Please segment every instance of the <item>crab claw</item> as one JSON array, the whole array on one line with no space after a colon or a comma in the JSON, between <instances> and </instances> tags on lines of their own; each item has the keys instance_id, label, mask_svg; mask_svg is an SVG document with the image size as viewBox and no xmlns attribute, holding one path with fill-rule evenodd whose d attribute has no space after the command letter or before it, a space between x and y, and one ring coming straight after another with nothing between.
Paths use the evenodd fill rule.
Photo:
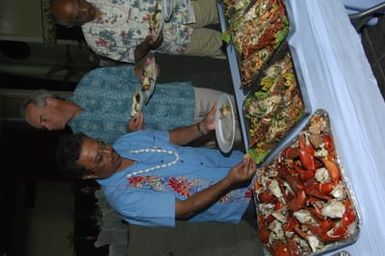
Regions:
<instances>
[{"instance_id":1,"label":"crab claw","mask_svg":"<svg viewBox=\"0 0 385 256\"><path fill-rule=\"evenodd\" d=\"M299 150L297 148L293 147L287 147L284 151L283 149L282 156L286 159L294 159L298 157L299 155Z\"/></svg>"},{"instance_id":2,"label":"crab claw","mask_svg":"<svg viewBox=\"0 0 385 256\"><path fill-rule=\"evenodd\" d=\"M340 170L337 164L333 161L327 159L323 159L322 161L325 167L328 171L331 178L333 182L333 183L338 184L338 183L340 180Z\"/></svg>"},{"instance_id":3,"label":"crab claw","mask_svg":"<svg viewBox=\"0 0 385 256\"><path fill-rule=\"evenodd\" d=\"M304 134L301 134L299 137L299 157L301 161L303 166L307 169L312 171L316 169L315 159L314 157L315 151L311 144L308 141L307 143L307 139Z\"/></svg>"},{"instance_id":4,"label":"crab claw","mask_svg":"<svg viewBox=\"0 0 385 256\"><path fill-rule=\"evenodd\" d=\"M334 160L335 152L334 145L331 136L329 134L325 134L321 137L323 137L323 142L328 153L328 159L330 160Z\"/></svg>"},{"instance_id":5,"label":"crab claw","mask_svg":"<svg viewBox=\"0 0 385 256\"><path fill-rule=\"evenodd\" d=\"M305 191L303 190L301 191L296 193L295 199L294 197L288 204L288 208L292 210L293 212L298 211L298 210L303 208L305 205L307 201L307 197Z\"/></svg>"},{"instance_id":6,"label":"crab claw","mask_svg":"<svg viewBox=\"0 0 385 256\"><path fill-rule=\"evenodd\" d=\"M274 253L274 255L279 256L290 256L290 252L288 247L283 241L279 240L276 240L272 245L272 249Z\"/></svg>"},{"instance_id":7,"label":"crab claw","mask_svg":"<svg viewBox=\"0 0 385 256\"><path fill-rule=\"evenodd\" d=\"M307 185L305 190L307 194L313 196L327 201L332 199L333 197L330 195L328 194L331 192L328 192L330 188L329 187L327 184L322 184L316 181L311 182L313 183L307 184Z\"/></svg>"}]
</instances>

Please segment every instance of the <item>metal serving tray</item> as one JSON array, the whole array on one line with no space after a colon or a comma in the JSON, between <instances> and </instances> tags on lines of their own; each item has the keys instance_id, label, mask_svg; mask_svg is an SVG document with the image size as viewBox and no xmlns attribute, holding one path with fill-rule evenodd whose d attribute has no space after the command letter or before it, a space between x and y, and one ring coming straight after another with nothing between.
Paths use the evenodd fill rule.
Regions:
<instances>
[{"instance_id":1,"label":"metal serving tray","mask_svg":"<svg viewBox=\"0 0 385 256\"><path fill-rule=\"evenodd\" d=\"M358 240L361 228L362 222L360 214L358 208L357 200L352 189L351 183L349 181L346 174L346 170L344 169L338 154L337 150L335 150L335 162L338 166L340 171L341 181L345 190L347 199L350 200L353 211L355 215L355 222L349 230L349 235L344 238L343 240L326 243L322 249L308 253L302 254L305 255L316 256L325 254L342 248L352 244ZM327 112L322 109L318 109L311 115L307 121L305 126L299 131L295 137L287 141L283 148L272 156L274 161L271 162L268 166L260 167L257 172L253 179L253 184L255 184L258 178L259 170L266 170L270 167L269 172L271 172L279 161L280 161L281 155L286 148L292 145L298 145L298 135L303 131L307 132L312 118L318 115L324 117L326 120L327 131L333 139L333 133L332 133L330 120ZM259 202L257 198L257 194L254 186L253 194L254 194L253 198L256 206L257 218L261 215L259 208ZM264 255L274 255L263 243L264 247ZM340 251L332 255L349 255L346 251ZM335 144L333 143L334 150L335 149ZM307 204L305 207L309 207Z\"/></svg>"},{"instance_id":2,"label":"metal serving tray","mask_svg":"<svg viewBox=\"0 0 385 256\"><path fill-rule=\"evenodd\" d=\"M227 44L226 49L227 57L233 84L234 93L236 106L238 114L239 121L244 149L246 152L248 149L248 131L246 126L245 119L243 111L243 103L249 92L257 87L257 85L250 87L241 87L241 79L239 67L239 61L238 54L235 48L232 44ZM217 6L221 30L223 32L227 31L227 20L224 13L224 6L221 0L217 0ZM294 48L291 53L292 55L294 64L297 70L297 78L302 88L303 81L303 77L300 69L299 68L299 63L297 66L297 58ZM266 67L270 65L279 53L281 48L287 47L287 42L285 39L280 46L276 50L273 54L270 59L266 64ZM290 24L289 30L287 38L294 33L295 28L291 25L289 12L288 17ZM307 97L304 97L305 104L309 107L308 101ZM304 89L301 88L302 94L306 93ZM286 8L286 12L288 11ZM257 76L256 79L257 82Z\"/></svg>"},{"instance_id":3,"label":"metal serving tray","mask_svg":"<svg viewBox=\"0 0 385 256\"><path fill-rule=\"evenodd\" d=\"M226 49L230 66L231 73L233 78L234 86L236 86L242 90L247 91L251 89L256 86L258 79L262 72L269 64L274 57L275 53L280 46L286 41L287 35L276 47L271 54L267 59L261 66L249 83L242 85L242 80L240 67L243 60L240 53L236 50L233 44L227 44ZM222 33L228 31L229 27L229 22L225 14L225 5L222 0L218 0L217 3L220 24ZM245 14L252 8L256 1L255 0L251 0L249 4L246 9ZM289 21L289 19L286 8L285 9L285 15ZM291 28L290 23L289 25L289 35Z\"/></svg>"},{"instance_id":4,"label":"metal serving tray","mask_svg":"<svg viewBox=\"0 0 385 256\"><path fill-rule=\"evenodd\" d=\"M293 67L293 71L296 81L297 86L299 90L303 104L304 111L302 116L294 123L292 127L287 130L283 136L276 141L274 145L263 159L257 163L257 166L263 166L269 163L274 155L281 150L286 143L291 140L306 123L307 118L311 115L311 107L306 88L306 86L304 85L301 71L295 63L293 56L287 43L286 42L281 45L275 53L274 57L269 62L269 67L277 62L281 60L288 54L290 54ZM254 94L260 90L259 86L261 80L265 77L263 72L258 81L258 86L249 92L243 101L242 108L242 114L243 120L240 122L244 123L246 132L244 137L248 140L244 142L247 150L251 149L249 143L250 139L249 128L250 126L248 118L246 118L247 112L245 109L245 104L248 99L254 97ZM266 73L266 70L262 71Z\"/></svg>"}]
</instances>

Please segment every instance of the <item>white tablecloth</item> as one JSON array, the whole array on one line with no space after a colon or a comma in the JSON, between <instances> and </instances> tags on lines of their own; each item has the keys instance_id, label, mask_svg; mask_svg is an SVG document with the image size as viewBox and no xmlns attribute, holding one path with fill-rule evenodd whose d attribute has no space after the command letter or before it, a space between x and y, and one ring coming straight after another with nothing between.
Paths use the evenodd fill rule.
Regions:
<instances>
[{"instance_id":1,"label":"white tablecloth","mask_svg":"<svg viewBox=\"0 0 385 256\"><path fill-rule=\"evenodd\" d=\"M357 242L343 249L353 255L385 255L385 105L366 57L359 36L351 25L341 0L286 0L287 7L292 24L295 31L289 38L289 43L294 53L293 57L300 64L310 99L313 111L319 108L327 110L330 116L336 147L358 203L362 223L360 235Z\"/></svg>"}]
</instances>

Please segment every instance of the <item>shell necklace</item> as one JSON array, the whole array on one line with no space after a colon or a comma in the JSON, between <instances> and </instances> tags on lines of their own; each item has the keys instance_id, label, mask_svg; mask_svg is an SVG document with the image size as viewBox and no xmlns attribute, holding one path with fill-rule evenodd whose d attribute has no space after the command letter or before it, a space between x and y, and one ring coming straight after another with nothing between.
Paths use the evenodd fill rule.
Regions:
<instances>
[{"instance_id":1,"label":"shell necklace","mask_svg":"<svg viewBox=\"0 0 385 256\"><path fill-rule=\"evenodd\" d=\"M169 167L176 164L180 158L178 153L171 150L166 150L154 148L144 148L146 149L131 150L128 152L132 154L149 153L162 153L172 155L176 158L172 161L167 163L162 164L136 171L126 175L127 178L141 174L146 173L159 169L167 167Z\"/></svg>"}]
</instances>

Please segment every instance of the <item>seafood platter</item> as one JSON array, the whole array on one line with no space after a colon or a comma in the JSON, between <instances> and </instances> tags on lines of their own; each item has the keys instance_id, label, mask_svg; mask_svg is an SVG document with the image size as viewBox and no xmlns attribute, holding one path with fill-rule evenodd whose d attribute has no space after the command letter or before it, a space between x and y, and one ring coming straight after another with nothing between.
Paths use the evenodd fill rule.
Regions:
<instances>
[{"instance_id":1,"label":"seafood platter","mask_svg":"<svg viewBox=\"0 0 385 256\"><path fill-rule=\"evenodd\" d=\"M265 247L265 254L270 255L320 255L338 249L355 242L358 238L361 224L356 201L334 145L329 118L327 112L323 110L317 110L310 118L304 127L293 140L289 142L283 150L276 155L274 161L263 167L259 167L253 181L254 189L254 199L256 204L259 239Z\"/></svg>"},{"instance_id":2,"label":"seafood platter","mask_svg":"<svg viewBox=\"0 0 385 256\"><path fill-rule=\"evenodd\" d=\"M273 89L265 92L264 104L274 108L266 112L265 116L261 116L261 106L256 106L262 93L256 90L266 90L266 86L261 89L261 81L266 83L269 70L274 69L272 66L288 52L292 57L290 65L293 70L298 66L292 52L287 41L288 36L296 29L290 25L290 19L283 0L243 0L239 1L229 0L218 0L217 5L223 40L227 42L226 51L233 84L236 107L238 114L244 148L256 161L260 165L266 163L274 152L279 150L280 146L295 133L295 129L304 124L304 120L311 112L306 90L300 68L287 73L293 79L287 84L295 86L287 89L287 93L278 95ZM284 104L290 104L291 96L301 104L297 109L293 108L281 114L282 119L272 118L268 115L277 114ZM264 138L260 138L261 132L267 129L274 129ZM264 122L260 127L254 127L260 121ZM284 126L284 119L291 121ZM287 113L291 110L298 111L298 113ZM279 102L268 102L279 99ZM288 115L292 115L293 119L290 119ZM266 141L257 141L259 138ZM281 79L287 78L277 76Z\"/></svg>"},{"instance_id":3,"label":"seafood platter","mask_svg":"<svg viewBox=\"0 0 385 256\"><path fill-rule=\"evenodd\" d=\"M260 77L257 82L258 86L248 93L242 104L242 115L244 119L244 124L246 128L246 141L245 145L248 153L255 161L258 166L265 164L288 140L296 134L297 130L304 126L307 119L311 114L310 105L307 95L306 88L303 83L303 79L298 79L302 74L295 69L289 48L285 42L276 53L270 65L264 69Z\"/></svg>"},{"instance_id":4,"label":"seafood platter","mask_svg":"<svg viewBox=\"0 0 385 256\"><path fill-rule=\"evenodd\" d=\"M218 8L221 20L222 38L228 45L228 51L229 59L237 63L237 70L232 71L235 75L240 76L240 87L245 88L252 87L255 83L261 71L266 65L279 47L284 42L289 30L289 20L285 9L284 0L219 0L219 4Z\"/></svg>"}]
</instances>

